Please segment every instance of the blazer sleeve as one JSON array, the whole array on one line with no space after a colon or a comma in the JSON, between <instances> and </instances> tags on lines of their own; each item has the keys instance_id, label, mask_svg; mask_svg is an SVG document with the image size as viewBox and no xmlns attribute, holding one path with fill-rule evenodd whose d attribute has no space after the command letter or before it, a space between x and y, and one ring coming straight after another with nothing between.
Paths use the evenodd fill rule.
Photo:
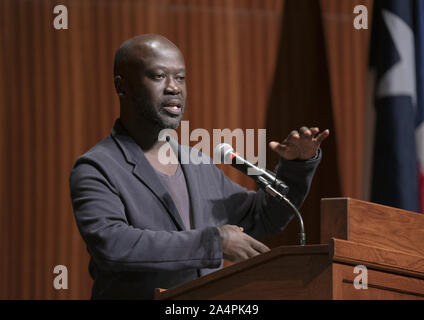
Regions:
<instances>
[{"instance_id":1,"label":"blazer sleeve","mask_svg":"<svg viewBox=\"0 0 424 320\"><path fill-rule=\"evenodd\" d=\"M97 163L88 161L78 161L70 173L70 186L72 203L78 228L87 246L89 252L99 268L109 271L119 272L124 271L171 271L192 268L215 268L220 266L222 258L222 249L218 230L214 227L208 227L200 230L178 231L158 231L136 228L130 225L125 214L125 208L114 185L111 177ZM142 208L139 210L148 210L148 208Z\"/></svg>"},{"instance_id":2,"label":"blazer sleeve","mask_svg":"<svg viewBox=\"0 0 424 320\"><path fill-rule=\"evenodd\" d=\"M233 182L221 171L219 172L220 178L219 184L222 191L224 206L228 220L221 219L222 224L228 223L238 225L243 227L245 232L256 238L276 234L282 231L294 216L292 209L272 197L262 190L254 191L250 191ZM298 208L300 208L309 191L313 176L317 167L321 160L323 152L319 149L316 156L312 159L304 161L289 161L281 158L276 168L276 173L277 177L286 183L289 187L288 199Z\"/></svg>"}]
</instances>

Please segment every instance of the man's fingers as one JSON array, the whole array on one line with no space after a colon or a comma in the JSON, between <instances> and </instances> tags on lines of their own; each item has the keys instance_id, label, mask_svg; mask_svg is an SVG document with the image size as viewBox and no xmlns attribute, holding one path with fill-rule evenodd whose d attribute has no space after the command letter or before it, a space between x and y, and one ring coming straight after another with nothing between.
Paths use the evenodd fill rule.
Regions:
<instances>
[{"instance_id":1,"label":"man's fingers","mask_svg":"<svg viewBox=\"0 0 424 320\"><path fill-rule=\"evenodd\" d=\"M250 258L250 257L252 253L249 253L247 250L245 251L240 252L240 254L237 260L239 261L237 262L243 261L249 258Z\"/></svg>"},{"instance_id":2,"label":"man's fingers","mask_svg":"<svg viewBox=\"0 0 424 320\"><path fill-rule=\"evenodd\" d=\"M287 139L296 139L300 138L299 132L296 130L292 130L294 131L291 131Z\"/></svg>"},{"instance_id":3,"label":"man's fingers","mask_svg":"<svg viewBox=\"0 0 424 320\"><path fill-rule=\"evenodd\" d=\"M250 236L246 234L249 246L255 250L260 253L264 253L270 251L270 250L266 245L262 243Z\"/></svg>"},{"instance_id":4,"label":"man's fingers","mask_svg":"<svg viewBox=\"0 0 424 320\"><path fill-rule=\"evenodd\" d=\"M229 227L230 228L236 231L241 231L241 233L244 229L243 228L236 225L228 225Z\"/></svg>"},{"instance_id":5,"label":"man's fingers","mask_svg":"<svg viewBox=\"0 0 424 320\"><path fill-rule=\"evenodd\" d=\"M271 141L270 143L269 141L269 147L274 151L278 152L280 149L281 148L280 143L279 143L275 141Z\"/></svg>"},{"instance_id":6,"label":"man's fingers","mask_svg":"<svg viewBox=\"0 0 424 320\"><path fill-rule=\"evenodd\" d=\"M292 144L296 144L299 139L300 139L300 135L298 131L297 130L293 130L283 142L283 146L284 144L288 145Z\"/></svg>"},{"instance_id":7,"label":"man's fingers","mask_svg":"<svg viewBox=\"0 0 424 320\"><path fill-rule=\"evenodd\" d=\"M311 127L310 130L313 137L315 137L319 132L319 128L317 127Z\"/></svg>"},{"instance_id":8,"label":"man's fingers","mask_svg":"<svg viewBox=\"0 0 424 320\"><path fill-rule=\"evenodd\" d=\"M328 129L325 130L316 137L317 142L320 144L328 137L330 133Z\"/></svg>"},{"instance_id":9,"label":"man's fingers","mask_svg":"<svg viewBox=\"0 0 424 320\"><path fill-rule=\"evenodd\" d=\"M264 244L256 240L254 240L251 245L252 245L253 248L260 253L264 253L270 251L270 248L269 248Z\"/></svg>"},{"instance_id":10,"label":"man's fingers","mask_svg":"<svg viewBox=\"0 0 424 320\"><path fill-rule=\"evenodd\" d=\"M278 153L284 152L286 150L287 146L285 144L281 144L275 141L271 141L269 144L269 147L274 151Z\"/></svg>"},{"instance_id":11,"label":"man's fingers","mask_svg":"<svg viewBox=\"0 0 424 320\"><path fill-rule=\"evenodd\" d=\"M301 138L310 138L312 134L312 133L310 129L304 126L300 128L299 133Z\"/></svg>"},{"instance_id":12,"label":"man's fingers","mask_svg":"<svg viewBox=\"0 0 424 320\"><path fill-rule=\"evenodd\" d=\"M266 250L263 248L260 250L257 249L257 246L251 246L247 247L245 252L249 258L255 257L256 256L260 254L268 251L270 250Z\"/></svg>"}]
</instances>

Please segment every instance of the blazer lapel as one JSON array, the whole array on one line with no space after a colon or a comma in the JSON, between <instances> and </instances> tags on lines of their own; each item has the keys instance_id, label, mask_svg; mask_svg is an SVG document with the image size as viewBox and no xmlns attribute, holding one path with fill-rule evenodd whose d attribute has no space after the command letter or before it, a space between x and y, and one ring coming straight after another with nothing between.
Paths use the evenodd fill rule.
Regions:
<instances>
[{"instance_id":1,"label":"blazer lapel","mask_svg":"<svg viewBox=\"0 0 424 320\"><path fill-rule=\"evenodd\" d=\"M159 199L163 204L174 221L174 222L180 230L185 230L184 224L171 196L161 182L148 161L144 156L140 149L140 153L141 153L139 162L135 165L133 170L133 174L147 186Z\"/></svg>"},{"instance_id":2,"label":"blazer lapel","mask_svg":"<svg viewBox=\"0 0 424 320\"><path fill-rule=\"evenodd\" d=\"M119 120L117 120L112 131L111 135L120 147L127 161L133 165L133 174L144 184L148 187L151 191L161 202L164 206L179 230L185 230L184 224L176 207L169 193L159 179L153 168L145 157L143 152L139 146L135 142L126 132L125 128L122 125Z\"/></svg>"}]
</instances>

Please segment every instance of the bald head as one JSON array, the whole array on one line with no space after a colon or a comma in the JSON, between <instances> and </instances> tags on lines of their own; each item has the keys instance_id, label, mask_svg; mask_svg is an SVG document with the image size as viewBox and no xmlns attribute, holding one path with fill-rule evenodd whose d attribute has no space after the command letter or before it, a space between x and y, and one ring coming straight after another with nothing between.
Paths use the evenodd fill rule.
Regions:
<instances>
[{"instance_id":1,"label":"bald head","mask_svg":"<svg viewBox=\"0 0 424 320\"><path fill-rule=\"evenodd\" d=\"M123 76L129 71L130 71L144 63L148 63L149 58L155 55L159 52L164 53L172 53L175 55L179 55L183 60L183 57L180 51L176 45L166 38L160 35L152 34L142 34L126 40L119 48L116 52L114 64L114 76L118 75Z\"/></svg>"}]
</instances>

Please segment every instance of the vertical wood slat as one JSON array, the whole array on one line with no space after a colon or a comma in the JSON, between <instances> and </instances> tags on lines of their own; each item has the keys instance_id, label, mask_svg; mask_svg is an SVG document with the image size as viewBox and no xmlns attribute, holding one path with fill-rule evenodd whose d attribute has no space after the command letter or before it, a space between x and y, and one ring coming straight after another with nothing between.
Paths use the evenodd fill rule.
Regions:
<instances>
[{"instance_id":1,"label":"vertical wood slat","mask_svg":"<svg viewBox=\"0 0 424 320\"><path fill-rule=\"evenodd\" d=\"M2 203L4 212L0 214L0 255L3 257L8 257L8 247L10 246L8 240L8 216L5 212L9 211L8 204L4 188L1 186L0 193L0 203ZM0 61L5 61L6 57L4 47L4 43L6 42L5 25L5 19L4 14L6 11L6 2L0 2L0 45L2 46L0 52ZM3 184L7 181L6 168L6 156L7 146L6 137L2 134L0 137L0 151L3 156L0 159L0 180ZM0 287L0 297L7 297L8 283L8 278L6 274L8 271L8 264L7 259L0 259L0 270L4 271L0 273L0 283L2 284ZM0 124L2 128L6 128L6 118L7 112L3 106L0 110ZM6 89L6 81L5 77L0 77L0 97L5 97ZM0 73L5 75L6 67L0 63Z\"/></svg>"},{"instance_id":2,"label":"vertical wood slat","mask_svg":"<svg viewBox=\"0 0 424 320\"><path fill-rule=\"evenodd\" d=\"M31 215L31 210L30 206L33 202L31 198L31 180L32 171L31 169L32 163L25 160L31 158L31 142L30 131L33 131L31 127L33 123L31 120L33 117L31 113L31 107L29 102L31 94L20 95L21 99L20 107L22 111L19 121L23 124L20 128L22 131L22 159L18 159L21 161L22 179L21 191L22 215L21 230L20 234L23 249L20 262L21 268L22 294L24 298L29 298L31 287L23 285L29 282L31 269L31 236L33 215ZM20 37L19 46L20 54L19 52L21 70L17 72L21 76L23 72L27 72L29 76L22 77L20 81L22 88L27 88L30 84L32 73L32 64L27 61L31 58L24 54L31 45L32 40L28 33L21 32ZM28 10L25 10L23 3L20 3L18 14L24 17L25 24L22 28L26 28L30 25L31 17Z\"/></svg>"},{"instance_id":3,"label":"vertical wood slat","mask_svg":"<svg viewBox=\"0 0 424 320\"><path fill-rule=\"evenodd\" d=\"M43 280L42 257L41 253L43 249L42 242L43 230L43 220L38 218L38 214L43 211L44 205L42 200L44 191L43 171L44 163L41 156L33 156L34 164L34 201L32 213L34 214L34 223L32 227L34 230L32 240L32 251L34 256L33 265L33 275L37 275L33 283L31 297L42 297L42 292ZM34 155L37 154L37 150L41 150L44 146L43 133L44 105L42 91L43 93L43 82L38 80L42 77L43 71L43 55L41 50L34 50L34 56L33 61L35 69L33 82L34 86L33 91L34 99L33 103L35 127L33 134L35 139L34 144ZM42 42L41 32L42 28L40 23L43 10L41 5L35 5L32 12L34 16L32 27L34 31L34 46L39 47Z\"/></svg>"},{"instance_id":4,"label":"vertical wood slat","mask_svg":"<svg viewBox=\"0 0 424 320\"><path fill-rule=\"evenodd\" d=\"M44 255L42 276L43 280L43 296L48 299L52 299L55 293L49 285L49 273L52 274L52 270L55 260L55 243L61 239L55 239L56 219L55 211L57 206L57 193L58 187L56 183L57 171L57 163L58 157L55 152L55 138L57 135L57 119L56 119L58 99L58 89L56 85L58 80L56 71L58 60L58 52L55 51L55 30L52 30L52 25L45 22L51 19L51 14L53 5L53 1L47 1L43 11L43 19L41 22L43 25L43 33L45 37L42 45L44 48L44 58L45 78L40 81L44 81L43 89L45 100L45 109L44 146L42 149L45 154L44 169L44 179L46 179L46 185L44 190L43 199L45 206L45 211L44 215L45 223L43 229L43 251L39 253ZM66 83L61 84L66 86Z\"/></svg>"},{"instance_id":5,"label":"vertical wood slat","mask_svg":"<svg viewBox=\"0 0 424 320\"><path fill-rule=\"evenodd\" d=\"M19 73L20 67L19 58L19 37L17 41L11 41L11 45L17 54L12 58L16 68L14 73L13 68L9 68L11 85L9 87L10 98L9 102L10 114L10 129L8 133L10 136L10 156L9 160L10 164L10 170L17 173L15 177L9 177L9 184L12 191L10 194L11 203L10 210L13 215L9 221L9 241L11 245L22 248L21 244L20 230L19 221L22 221L22 213L21 206L22 202L21 195L21 189L17 182L22 180L21 169L21 161L22 157L21 148L21 132L18 126L13 126L13 123L20 123L20 116L21 109L20 97L17 86L12 84L19 83ZM19 251L11 249L9 252L13 264L9 265L9 274L11 274L9 281L9 292L13 295L18 292L14 282L19 286L21 285L21 276L22 266ZM11 16L8 17L8 21L18 18L18 11L19 7L13 7L11 10ZM17 27L18 32L23 27ZM16 279L17 275L20 278Z\"/></svg>"}]
</instances>

